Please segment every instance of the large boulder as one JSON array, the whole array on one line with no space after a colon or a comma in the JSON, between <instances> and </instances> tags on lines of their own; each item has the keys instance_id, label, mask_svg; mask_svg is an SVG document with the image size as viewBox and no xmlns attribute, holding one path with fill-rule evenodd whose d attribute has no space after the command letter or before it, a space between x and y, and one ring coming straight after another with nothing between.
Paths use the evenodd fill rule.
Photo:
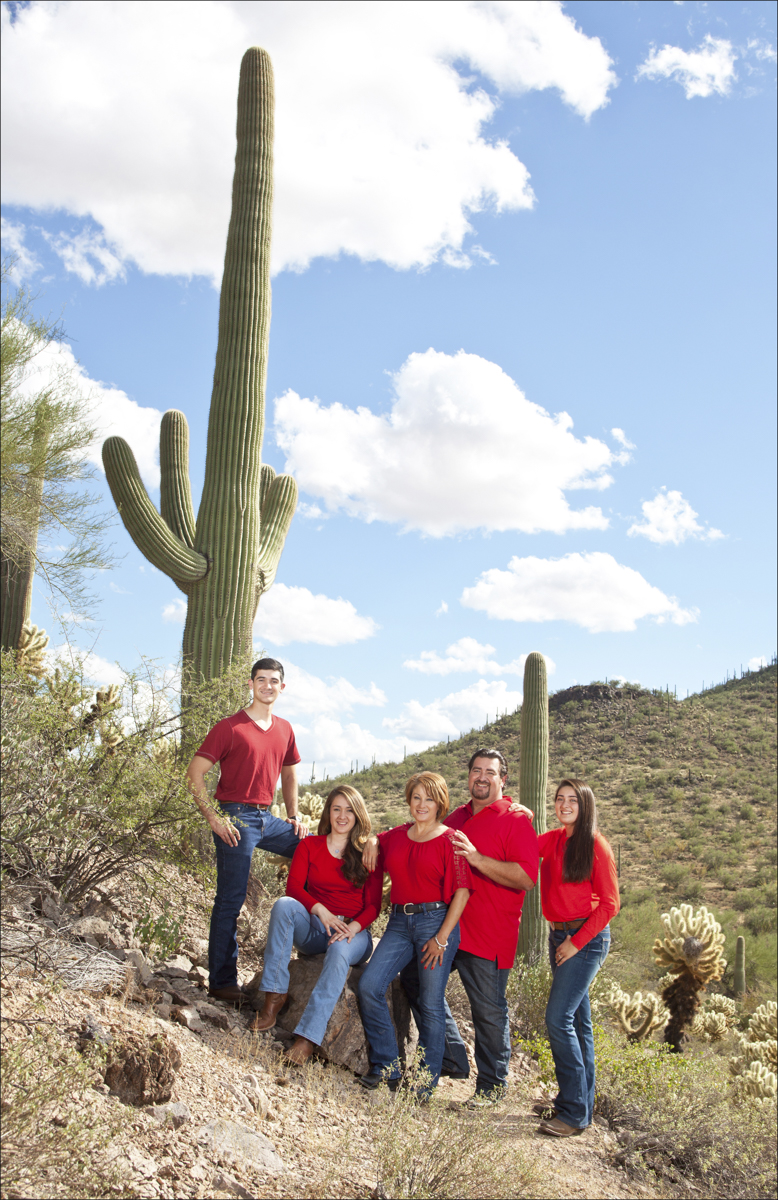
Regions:
<instances>
[{"instance_id":1,"label":"large boulder","mask_svg":"<svg viewBox=\"0 0 778 1200\"><path fill-rule=\"evenodd\" d=\"M329 1021L319 1053L328 1060L361 1075L369 1071L368 1047L360 1015L356 993L359 979L365 967L353 967L349 972L346 984ZM290 963L289 1001L276 1022L281 1030L292 1033L300 1020L321 973L324 957L323 955L301 956ZM413 1058L418 1042L418 1035L407 998L398 976L391 983L386 994L402 1061ZM256 1002L260 1008L265 995L260 992Z\"/></svg>"}]
</instances>

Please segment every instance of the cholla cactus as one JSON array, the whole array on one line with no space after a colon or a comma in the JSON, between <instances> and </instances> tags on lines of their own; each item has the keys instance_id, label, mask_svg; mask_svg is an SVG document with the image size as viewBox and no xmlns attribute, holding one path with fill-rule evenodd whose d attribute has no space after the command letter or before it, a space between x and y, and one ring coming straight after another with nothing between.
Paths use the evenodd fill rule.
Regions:
<instances>
[{"instance_id":1,"label":"cholla cactus","mask_svg":"<svg viewBox=\"0 0 778 1200\"><path fill-rule=\"evenodd\" d=\"M690 1034L707 1042L715 1042L723 1040L728 1031L727 1021L725 1015L720 1013L702 1011L696 1014L690 1026Z\"/></svg>"},{"instance_id":2,"label":"cholla cactus","mask_svg":"<svg viewBox=\"0 0 778 1200\"><path fill-rule=\"evenodd\" d=\"M18 667L27 674L40 679L46 674L45 659L45 651L50 639L44 630L26 620L23 624L16 652L16 659Z\"/></svg>"},{"instance_id":3,"label":"cholla cactus","mask_svg":"<svg viewBox=\"0 0 778 1200\"><path fill-rule=\"evenodd\" d=\"M730 1071L736 1076L746 1076L753 1065L758 1065L775 1076L778 1071L778 1003L769 1001L757 1009L752 1015L747 1032L739 1038L739 1054L730 1058Z\"/></svg>"},{"instance_id":4,"label":"cholla cactus","mask_svg":"<svg viewBox=\"0 0 778 1200\"><path fill-rule=\"evenodd\" d=\"M647 1040L655 1030L664 1028L669 1018L669 1013L658 996L651 991L644 995L639 991L633 995L623 992L615 982L610 993L605 998L605 1003L614 1014L631 1042Z\"/></svg>"},{"instance_id":5,"label":"cholla cactus","mask_svg":"<svg viewBox=\"0 0 778 1200\"><path fill-rule=\"evenodd\" d=\"M80 682L72 675L65 675L58 665L52 673L46 676L46 685L53 700L64 710L68 710L80 704L89 694L82 686Z\"/></svg>"},{"instance_id":6,"label":"cholla cactus","mask_svg":"<svg viewBox=\"0 0 778 1200\"><path fill-rule=\"evenodd\" d=\"M737 1005L733 999L719 994L713 994L706 997L701 1011L696 1014L690 1028L691 1034L707 1042L714 1042L721 1041L731 1029L737 1016Z\"/></svg>"},{"instance_id":7,"label":"cholla cactus","mask_svg":"<svg viewBox=\"0 0 778 1200\"><path fill-rule=\"evenodd\" d=\"M298 817L301 824L305 826L309 833L316 831L324 808L324 801L318 796L309 792L299 798L298 807ZM279 804L271 805L271 814L280 818L285 818L285 812Z\"/></svg>"},{"instance_id":8,"label":"cholla cactus","mask_svg":"<svg viewBox=\"0 0 778 1200\"><path fill-rule=\"evenodd\" d=\"M768 1070L761 1062L753 1061L745 1072L736 1079L734 1084L736 1095L753 1103L764 1106L776 1104L778 1080L775 1071Z\"/></svg>"},{"instance_id":9,"label":"cholla cactus","mask_svg":"<svg viewBox=\"0 0 778 1200\"><path fill-rule=\"evenodd\" d=\"M720 926L711 913L703 906L695 912L691 905L685 904L662 915L665 937L655 941L653 951L657 964L668 969L673 980L663 988L662 997L671 1014L665 1030L665 1042L677 1053L681 1052L686 1030L692 1025L700 1005L700 994L709 983L721 979L727 964L721 953L725 939Z\"/></svg>"}]
</instances>

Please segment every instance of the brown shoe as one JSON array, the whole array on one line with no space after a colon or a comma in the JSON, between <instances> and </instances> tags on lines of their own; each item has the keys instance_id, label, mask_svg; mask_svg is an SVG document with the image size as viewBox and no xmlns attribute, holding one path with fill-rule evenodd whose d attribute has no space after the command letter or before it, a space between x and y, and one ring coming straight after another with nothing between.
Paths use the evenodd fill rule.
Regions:
<instances>
[{"instance_id":1,"label":"brown shoe","mask_svg":"<svg viewBox=\"0 0 778 1200\"><path fill-rule=\"evenodd\" d=\"M293 1044L284 1056L287 1061L297 1066L303 1066L306 1061L312 1056L317 1047L315 1043L304 1037L298 1036Z\"/></svg>"},{"instance_id":2,"label":"brown shoe","mask_svg":"<svg viewBox=\"0 0 778 1200\"><path fill-rule=\"evenodd\" d=\"M556 1110L552 1102L550 1101L538 1101L532 1105L532 1111L534 1115L544 1119L550 1119L556 1117Z\"/></svg>"},{"instance_id":3,"label":"brown shoe","mask_svg":"<svg viewBox=\"0 0 778 1200\"><path fill-rule=\"evenodd\" d=\"M208 993L209 997L240 1007L250 1003L250 999L242 987L236 984L220 988L210 989L209 987Z\"/></svg>"},{"instance_id":4,"label":"brown shoe","mask_svg":"<svg viewBox=\"0 0 778 1200\"><path fill-rule=\"evenodd\" d=\"M552 1136L559 1137L568 1137L581 1135L585 1131L584 1128L572 1127L563 1122L559 1118L555 1117L549 1120L545 1120L541 1122L538 1128L541 1133Z\"/></svg>"},{"instance_id":5,"label":"brown shoe","mask_svg":"<svg viewBox=\"0 0 778 1200\"><path fill-rule=\"evenodd\" d=\"M274 1027L278 1016L288 998L288 993L277 993L269 992L265 994L264 1004L261 1012L256 1013L249 1025L249 1029L253 1032L266 1031Z\"/></svg>"}]
</instances>

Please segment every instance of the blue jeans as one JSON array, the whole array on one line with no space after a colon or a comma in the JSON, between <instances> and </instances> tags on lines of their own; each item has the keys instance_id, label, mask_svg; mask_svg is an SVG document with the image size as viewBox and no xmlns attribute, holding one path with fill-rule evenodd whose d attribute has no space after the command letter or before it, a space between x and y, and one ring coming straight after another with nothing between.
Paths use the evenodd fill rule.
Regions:
<instances>
[{"instance_id":1,"label":"blue jeans","mask_svg":"<svg viewBox=\"0 0 778 1200\"><path fill-rule=\"evenodd\" d=\"M329 944L329 935L320 919L307 911L303 904L286 895L275 902L270 918L261 988L265 992L286 993L290 985L289 961L293 945L304 955L324 954L325 958L320 976L294 1032L318 1045L322 1043L330 1017L343 990L350 968L367 960L372 952L372 938L368 929L361 930L350 942L342 941Z\"/></svg>"},{"instance_id":2,"label":"blue jeans","mask_svg":"<svg viewBox=\"0 0 778 1200\"><path fill-rule=\"evenodd\" d=\"M610 947L610 931L608 926L593 938L574 956L557 967L554 954L567 935L564 930L550 930L549 951L553 979L546 1011L546 1022L559 1091L553 1104L561 1121L575 1128L586 1128L593 1122L595 1083L594 1045L589 997L589 987L606 958Z\"/></svg>"},{"instance_id":3,"label":"blue jeans","mask_svg":"<svg viewBox=\"0 0 778 1200\"><path fill-rule=\"evenodd\" d=\"M477 1069L476 1094L488 1094L506 1085L511 1052L508 1005L505 996L510 969L499 969L496 962L459 950L453 964L453 969L458 971L470 1003L475 1035L475 1057ZM466 1050L457 1025L450 1011L448 1003L444 1001L445 1021L445 1046L443 1066L447 1073L463 1077L469 1076L470 1069ZM401 979L417 1022L418 970L413 961L402 972Z\"/></svg>"},{"instance_id":4,"label":"blue jeans","mask_svg":"<svg viewBox=\"0 0 778 1200\"><path fill-rule=\"evenodd\" d=\"M386 930L360 980L359 987L360 1010L369 1045L371 1074L386 1074L391 1079L400 1078L399 1050L386 998L386 991L394 977L411 961L419 962L423 946L438 932L446 916L446 909L441 909L415 914L392 913ZM432 968L418 968L419 990L416 1018L423 1055L422 1065L430 1073L431 1081L422 1094L428 1094L437 1084L440 1075L443 1056L445 1031L445 990L454 956L461 940L458 924L448 936L448 945L440 964Z\"/></svg>"},{"instance_id":5,"label":"blue jeans","mask_svg":"<svg viewBox=\"0 0 778 1200\"><path fill-rule=\"evenodd\" d=\"M237 982L238 944L236 934L238 916L246 897L250 868L254 849L259 848L291 858L300 840L288 823L273 816L269 809L240 803L220 804L220 810L234 821L241 836L237 846L230 846L214 833L217 868L217 888L210 924L209 949L209 985L210 989L234 986Z\"/></svg>"}]
</instances>

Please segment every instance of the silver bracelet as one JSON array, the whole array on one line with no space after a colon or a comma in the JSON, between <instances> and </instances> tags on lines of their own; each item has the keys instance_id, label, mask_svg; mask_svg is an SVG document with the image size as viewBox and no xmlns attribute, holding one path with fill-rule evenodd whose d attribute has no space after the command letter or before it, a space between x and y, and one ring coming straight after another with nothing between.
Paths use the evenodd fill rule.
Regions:
<instances>
[{"instance_id":1,"label":"silver bracelet","mask_svg":"<svg viewBox=\"0 0 778 1200\"><path fill-rule=\"evenodd\" d=\"M448 946L448 941L442 944L438 940L436 935L433 935L435 941L437 945L440 949L445 950Z\"/></svg>"}]
</instances>

